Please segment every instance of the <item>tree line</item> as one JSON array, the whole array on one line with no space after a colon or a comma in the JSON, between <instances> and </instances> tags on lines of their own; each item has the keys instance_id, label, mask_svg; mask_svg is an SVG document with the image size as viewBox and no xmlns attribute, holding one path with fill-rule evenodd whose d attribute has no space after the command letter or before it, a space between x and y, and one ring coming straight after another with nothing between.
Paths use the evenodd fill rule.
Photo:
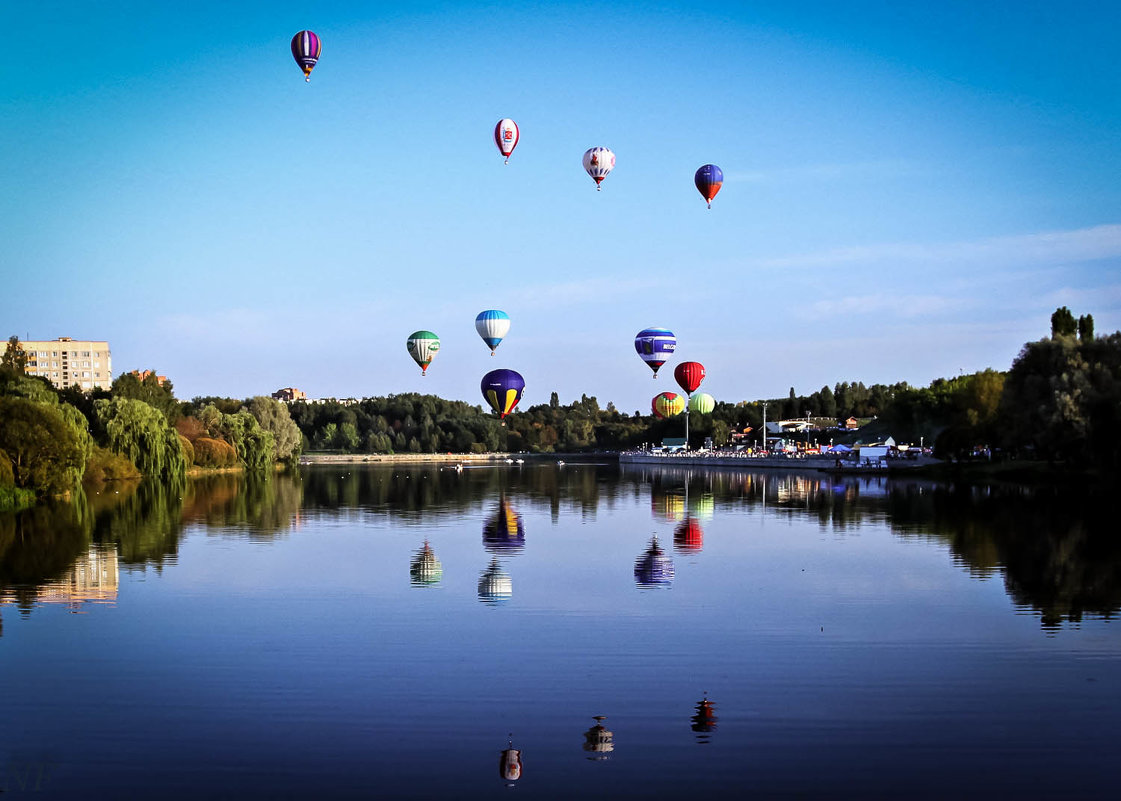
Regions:
<instances>
[{"instance_id":1,"label":"tree line","mask_svg":"<svg viewBox=\"0 0 1121 801\"><path fill-rule=\"evenodd\" d=\"M0 509L26 506L38 499L71 495L86 481L150 476L165 483L182 483L188 468L241 465L252 471L298 458L300 434L283 403L262 397L235 402L201 398L186 404L176 400L171 383L152 372L120 374L108 390L98 388L85 392L76 387L58 389L44 378L25 374L27 357L17 337L12 336L0 360Z\"/></svg>"},{"instance_id":2,"label":"tree line","mask_svg":"<svg viewBox=\"0 0 1121 801\"><path fill-rule=\"evenodd\" d=\"M24 374L26 360L17 338L12 336L0 363L0 508L71 491L84 479L149 475L165 481L181 481L187 468L241 465L251 471L294 460L305 450L376 454L521 452L550 453L630 449L684 434L681 418L659 419L638 409L631 415L588 395L564 405L553 391L548 402L518 410L502 424L479 405L409 392L345 403L337 401L281 403L265 396L240 400L208 396L183 403L174 397L172 384L152 373L119 375L109 390L56 389L45 379ZM690 416L690 446L697 447L710 437L717 448L738 440L757 445L763 421L809 417L837 443L892 436L897 440L933 444L939 457L966 456L980 447L1008 454L1117 470L1121 454L1121 332L1095 338L1093 320L1062 307L1051 316L1051 335L1025 345L1007 372L990 370L932 381L927 387L839 382L806 395L748 401L718 402L711 414ZM846 434L833 427L850 416L872 423ZM825 440L821 430L803 436Z\"/></svg>"}]
</instances>

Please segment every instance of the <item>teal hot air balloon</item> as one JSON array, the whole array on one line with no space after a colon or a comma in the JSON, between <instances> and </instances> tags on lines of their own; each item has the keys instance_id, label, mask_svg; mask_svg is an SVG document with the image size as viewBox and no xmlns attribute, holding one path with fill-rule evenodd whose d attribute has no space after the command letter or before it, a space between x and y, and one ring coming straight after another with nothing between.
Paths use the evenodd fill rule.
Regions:
<instances>
[{"instance_id":1,"label":"teal hot air balloon","mask_svg":"<svg viewBox=\"0 0 1121 801\"><path fill-rule=\"evenodd\" d=\"M713 397L706 393L696 393L691 396L688 406L691 413L704 414L710 414L714 409L715 405L715 401Z\"/></svg>"},{"instance_id":2,"label":"teal hot air balloon","mask_svg":"<svg viewBox=\"0 0 1121 801\"><path fill-rule=\"evenodd\" d=\"M435 333L425 330L420 330L412 333L407 340L406 346L410 355L422 369L422 375L426 375L427 368L440 349L440 341Z\"/></svg>"}]
</instances>

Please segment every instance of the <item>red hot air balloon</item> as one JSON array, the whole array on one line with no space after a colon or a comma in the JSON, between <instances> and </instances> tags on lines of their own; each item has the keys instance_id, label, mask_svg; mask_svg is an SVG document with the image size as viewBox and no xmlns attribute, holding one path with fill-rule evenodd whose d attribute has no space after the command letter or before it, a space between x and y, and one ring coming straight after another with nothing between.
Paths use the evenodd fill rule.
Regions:
<instances>
[{"instance_id":1,"label":"red hot air balloon","mask_svg":"<svg viewBox=\"0 0 1121 801\"><path fill-rule=\"evenodd\" d=\"M692 394L700 385L706 376L704 366L698 362L692 361L680 363L675 369L674 374L675 378L678 383L687 394Z\"/></svg>"}]
</instances>

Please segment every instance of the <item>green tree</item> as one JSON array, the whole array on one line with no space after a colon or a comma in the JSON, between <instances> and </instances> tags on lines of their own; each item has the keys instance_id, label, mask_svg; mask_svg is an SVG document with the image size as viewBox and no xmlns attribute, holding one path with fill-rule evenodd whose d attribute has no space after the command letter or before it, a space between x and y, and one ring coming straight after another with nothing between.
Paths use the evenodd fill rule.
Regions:
<instances>
[{"instance_id":1,"label":"green tree","mask_svg":"<svg viewBox=\"0 0 1121 801\"><path fill-rule=\"evenodd\" d=\"M287 405L275 399L258 395L248 402L248 410L256 418L262 429L272 434L274 441L273 460L293 464L299 456L301 446L301 432L291 417Z\"/></svg>"},{"instance_id":2,"label":"green tree","mask_svg":"<svg viewBox=\"0 0 1121 801\"><path fill-rule=\"evenodd\" d=\"M1051 334L1052 338L1056 338L1064 336L1074 336L1077 332L1077 325L1074 316L1067 306L1061 306L1051 315Z\"/></svg>"},{"instance_id":3,"label":"green tree","mask_svg":"<svg viewBox=\"0 0 1121 801\"><path fill-rule=\"evenodd\" d=\"M17 335L12 335L9 339L5 350L0 357L0 372L15 375L22 375L26 371L27 355Z\"/></svg>"},{"instance_id":4,"label":"green tree","mask_svg":"<svg viewBox=\"0 0 1121 801\"><path fill-rule=\"evenodd\" d=\"M83 447L71 425L57 408L18 397L0 397L0 451L6 452L17 486L34 491L40 497L63 494L76 489L85 466Z\"/></svg>"},{"instance_id":5,"label":"green tree","mask_svg":"<svg viewBox=\"0 0 1121 801\"><path fill-rule=\"evenodd\" d=\"M142 401L161 411L170 423L174 424L181 414L179 401L174 397L172 384L169 380L160 381L154 370L148 370L142 380L137 372L120 374L113 382L111 390L111 397L129 398Z\"/></svg>"},{"instance_id":6,"label":"green tree","mask_svg":"<svg viewBox=\"0 0 1121 801\"><path fill-rule=\"evenodd\" d=\"M1078 318L1078 336L1080 341L1085 342L1091 342L1094 338L1094 323L1092 315L1083 315Z\"/></svg>"},{"instance_id":7,"label":"green tree","mask_svg":"<svg viewBox=\"0 0 1121 801\"><path fill-rule=\"evenodd\" d=\"M104 432L106 447L129 458L143 474L171 481L180 481L184 478L187 465L177 431L168 424L168 420L161 411L140 400L120 397L95 401L95 413Z\"/></svg>"}]
</instances>

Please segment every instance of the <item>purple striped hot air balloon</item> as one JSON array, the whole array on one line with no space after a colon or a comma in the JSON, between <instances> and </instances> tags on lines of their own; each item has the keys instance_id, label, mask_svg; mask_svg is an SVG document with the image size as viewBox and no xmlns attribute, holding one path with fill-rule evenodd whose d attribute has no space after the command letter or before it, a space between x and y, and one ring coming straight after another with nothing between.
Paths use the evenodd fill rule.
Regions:
<instances>
[{"instance_id":1,"label":"purple striped hot air balloon","mask_svg":"<svg viewBox=\"0 0 1121 801\"><path fill-rule=\"evenodd\" d=\"M305 80L310 83L310 75L321 54L321 42L319 36L310 30L302 30L293 37L291 43L291 49L294 59L305 75Z\"/></svg>"}]
</instances>

